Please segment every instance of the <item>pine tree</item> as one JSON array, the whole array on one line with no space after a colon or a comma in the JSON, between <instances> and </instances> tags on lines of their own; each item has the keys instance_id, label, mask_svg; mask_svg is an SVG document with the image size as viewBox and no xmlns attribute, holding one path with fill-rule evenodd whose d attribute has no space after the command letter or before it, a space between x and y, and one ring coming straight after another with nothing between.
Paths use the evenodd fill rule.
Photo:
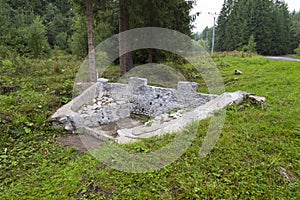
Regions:
<instances>
[{"instance_id":1,"label":"pine tree","mask_svg":"<svg viewBox=\"0 0 300 200\"><path fill-rule=\"evenodd\" d=\"M224 2L221 10L220 15L218 18L217 23L218 24L216 28L216 50L219 51L223 51L227 50L227 45L226 45L228 41L226 37L226 28L228 24L228 18L232 10L233 4L233 0L224 0Z\"/></svg>"},{"instance_id":2,"label":"pine tree","mask_svg":"<svg viewBox=\"0 0 300 200\"><path fill-rule=\"evenodd\" d=\"M218 17L217 35L217 50L223 51L239 50L248 45L249 39L252 34L255 39L256 47L257 52L261 54L270 54L275 55L289 53L292 48L291 38L292 32L291 27L292 27L290 15L289 14L287 5L283 2L277 0L275 2L267 0L241 0L229 1L224 1L220 16Z\"/></svg>"},{"instance_id":3,"label":"pine tree","mask_svg":"<svg viewBox=\"0 0 300 200\"><path fill-rule=\"evenodd\" d=\"M251 35L249 39L248 44L244 46L242 50L245 52L257 53L256 52L256 44L255 40L254 35Z\"/></svg>"},{"instance_id":4,"label":"pine tree","mask_svg":"<svg viewBox=\"0 0 300 200\"><path fill-rule=\"evenodd\" d=\"M206 27L202 32L202 33L200 37L205 43L206 50L211 50L212 44L212 36L213 32L212 28L210 28Z\"/></svg>"},{"instance_id":5,"label":"pine tree","mask_svg":"<svg viewBox=\"0 0 300 200\"><path fill-rule=\"evenodd\" d=\"M86 32L87 23L86 16L83 16L77 13L76 12L72 26L73 33L71 37L70 47L73 54L82 58L86 56L88 52L87 39L87 30Z\"/></svg>"},{"instance_id":6,"label":"pine tree","mask_svg":"<svg viewBox=\"0 0 300 200\"><path fill-rule=\"evenodd\" d=\"M36 18L33 22L26 30L26 36L28 48L34 58L36 58L40 56L42 56L48 53L50 48L48 43L48 39L46 35L46 29L41 20L39 17L36 17Z\"/></svg>"},{"instance_id":7,"label":"pine tree","mask_svg":"<svg viewBox=\"0 0 300 200\"><path fill-rule=\"evenodd\" d=\"M274 55L279 55L289 53L291 53L291 48L290 50L291 44L290 45L291 27L291 21L287 6L286 4L280 1L276 1L273 10L273 17L272 21L273 26L272 43L270 46L271 48L269 54Z\"/></svg>"},{"instance_id":8,"label":"pine tree","mask_svg":"<svg viewBox=\"0 0 300 200\"><path fill-rule=\"evenodd\" d=\"M290 14L290 16L292 20L292 24L290 36L290 41L291 49L293 49L297 48L300 43L300 12L296 13L294 10L294 12Z\"/></svg>"}]
</instances>

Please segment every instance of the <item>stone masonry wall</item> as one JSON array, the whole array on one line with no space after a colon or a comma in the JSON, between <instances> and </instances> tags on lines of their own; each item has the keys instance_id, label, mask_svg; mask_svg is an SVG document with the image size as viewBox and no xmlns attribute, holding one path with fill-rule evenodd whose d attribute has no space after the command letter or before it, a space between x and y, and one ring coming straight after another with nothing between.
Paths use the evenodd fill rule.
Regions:
<instances>
[{"instance_id":1,"label":"stone masonry wall","mask_svg":"<svg viewBox=\"0 0 300 200\"><path fill-rule=\"evenodd\" d=\"M107 108L97 109L102 112L97 112L97 119L106 123L109 121L114 121L126 116L131 113L137 114L141 114L153 117L179 109L184 109L193 108L205 104L217 96L218 95L203 94L197 93L198 85L197 83L187 82L179 82L177 89L156 87L147 85L147 79L137 78L132 77L129 80L128 84L110 83L105 79L99 79L97 87L98 87L98 102L104 97L111 98L112 100ZM121 111L119 110L124 110L125 107L127 112ZM111 117L104 117L109 116Z\"/></svg>"},{"instance_id":2,"label":"stone masonry wall","mask_svg":"<svg viewBox=\"0 0 300 200\"><path fill-rule=\"evenodd\" d=\"M129 117L131 113L146 115L152 117L156 117L162 114L169 113L176 110L188 110L197 107L206 103L217 97L217 95L203 94L197 93L198 85L197 83L187 82L179 82L177 88L177 89L157 87L147 85L147 80L140 78L130 78L128 84L112 83L108 83L108 79L99 79L97 84L93 85L69 103L60 109L52 116L55 121L65 127L68 127L68 130L75 130L82 127L95 127L117 121L121 119Z\"/></svg>"}]
</instances>

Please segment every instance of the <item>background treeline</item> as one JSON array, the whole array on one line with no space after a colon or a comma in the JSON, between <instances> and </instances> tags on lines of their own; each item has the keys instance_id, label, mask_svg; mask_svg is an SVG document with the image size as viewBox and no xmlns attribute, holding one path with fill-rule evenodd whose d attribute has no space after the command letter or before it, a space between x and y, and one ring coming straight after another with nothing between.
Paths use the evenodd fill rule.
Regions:
<instances>
[{"instance_id":1,"label":"background treeline","mask_svg":"<svg viewBox=\"0 0 300 200\"><path fill-rule=\"evenodd\" d=\"M20 56L35 57L48 56L53 48L82 57L86 56L88 52L88 44L86 4L87 0L34 0L30 1L12 0L0 0L0 57L4 57L12 54ZM295 12L289 13L287 5L283 1L257 0L225 0L219 17L217 21L215 46L217 51L230 51L234 50L255 51L260 54L276 55L293 53L295 49L300 55L300 14ZM126 0L129 12L129 29L148 26L163 27L176 30L191 36L191 25L192 17L188 15L192 5L183 0ZM105 39L119 32L119 0L92 0L94 33L96 45ZM206 43L208 50L211 46L212 28L207 27L200 36ZM149 52L141 50L133 53L134 61L146 62L149 56ZM153 61L160 59L165 53L153 49Z\"/></svg>"},{"instance_id":2,"label":"background treeline","mask_svg":"<svg viewBox=\"0 0 300 200\"><path fill-rule=\"evenodd\" d=\"M237 50L252 51L256 50L258 54L269 55L279 55L293 53L294 49L296 49L299 44L300 38L300 18L299 13L289 13L288 6L284 1L274 0L273 1L267 0L225 0L221 11L217 21L216 34L216 51L228 51Z\"/></svg>"},{"instance_id":3,"label":"background treeline","mask_svg":"<svg viewBox=\"0 0 300 200\"><path fill-rule=\"evenodd\" d=\"M33 0L29 1L13 0L0 0L0 57L10 54L15 54L23 56L35 57L48 56L52 49L59 49L76 55L82 57L86 56L88 52L88 38L86 4L86 0ZM135 28L149 26L163 27L177 30L187 35L191 35L191 18L188 13L193 6L184 0L126 0L128 4L129 14L129 28ZM92 0L94 33L96 45L105 39L119 32L119 1L113 0ZM147 57L146 52L144 56L140 53L135 57Z\"/></svg>"},{"instance_id":4,"label":"background treeline","mask_svg":"<svg viewBox=\"0 0 300 200\"><path fill-rule=\"evenodd\" d=\"M69 49L73 32L72 28L73 24L72 22L75 16L70 3L65 0L34 0L30 1L12 0L0 0L1 7L0 8L0 37L1 55L11 53L16 53L20 55L28 55L36 57L42 55L48 54L51 47L57 46L59 48L67 51L71 51Z\"/></svg>"}]
</instances>

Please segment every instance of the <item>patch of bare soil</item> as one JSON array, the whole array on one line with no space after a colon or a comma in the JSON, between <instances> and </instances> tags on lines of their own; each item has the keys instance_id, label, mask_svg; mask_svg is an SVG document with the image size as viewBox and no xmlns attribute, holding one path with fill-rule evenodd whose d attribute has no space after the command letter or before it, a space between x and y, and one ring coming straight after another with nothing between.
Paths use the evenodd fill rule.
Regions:
<instances>
[{"instance_id":1,"label":"patch of bare soil","mask_svg":"<svg viewBox=\"0 0 300 200\"><path fill-rule=\"evenodd\" d=\"M57 136L56 141L64 147L67 148L76 148L80 154L85 152L97 149L100 145L104 143L104 141L87 134L70 134L64 136L58 137ZM98 128L100 132L104 132L108 135L112 136L116 136L117 134L117 130L119 129L128 128L132 128L139 125L143 124L140 119L124 118L115 123L106 124L99 127Z\"/></svg>"},{"instance_id":2,"label":"patch of bare soil","mask_svg":"<svg viewBox=\"0 0 300 200\"><path fill-rule=\"evenodd\" d=\"M56 141L64 147L67 148L73 148L77 149L80 154L90 150L94 150L97 149L102 142L94 137L87 134L81 135L74 134L70 134L70 135L63 136L56 138Z\"/></svg>"}]
</instances>

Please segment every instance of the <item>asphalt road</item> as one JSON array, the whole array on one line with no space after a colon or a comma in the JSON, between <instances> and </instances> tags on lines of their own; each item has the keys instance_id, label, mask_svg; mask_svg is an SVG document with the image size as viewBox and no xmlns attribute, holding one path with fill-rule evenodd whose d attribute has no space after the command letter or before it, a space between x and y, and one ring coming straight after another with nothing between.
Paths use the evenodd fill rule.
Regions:
<instances>
[{"instance_id":1,"label":"asphalt road","mask_svg":"<svg viewBox=\"0 0 300 200\"><path fill-rule=\"evenodd\" d=\"M275 56L265 56L263 57L268 58L274 60L281 60L295 62L300 62L300 59L291 58L289 57Z\"/></svg>"}]
</instances>

